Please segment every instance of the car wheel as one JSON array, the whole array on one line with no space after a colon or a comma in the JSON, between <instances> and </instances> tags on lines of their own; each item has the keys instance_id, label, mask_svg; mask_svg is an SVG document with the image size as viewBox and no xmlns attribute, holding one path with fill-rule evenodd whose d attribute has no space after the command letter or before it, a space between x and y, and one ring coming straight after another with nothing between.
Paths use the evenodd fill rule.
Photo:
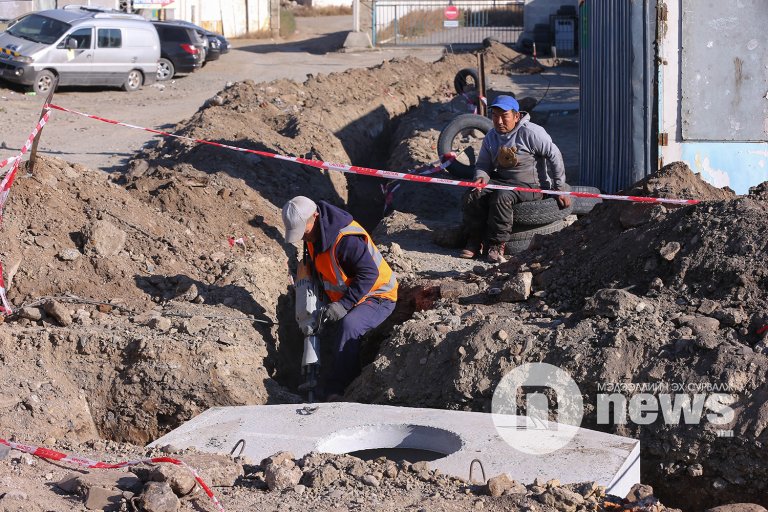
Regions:
<instances>
[{"instance_id":1,"label":"car wheel","mask_svg":"<svg viewBox=\"0 0 768 512\"><path fill-rule=\"evenodd\" d=\"M563 229L568 225L564 220L559 220L546 225L534 227L515 227L509 241L505 245L505 254L515 254L523 251L529 248L534 236L538 234L551 234L559 231Z\"/></svg>"},{"instance_id":2,"label":"car wheel","mask_svg":"<svg viewBox=\"0 0 768 512\"><path fill-rule=\"evenodd\" d=\"M513 220L515 225L536 226L546 225L560 220L571 214L573 205L563 209L559 208L557 200L553 198L522 202L513 205Z\"/></svg>"},{"instance_id":3,"label":"car wheel","mask_svg":"<svg viewBox=\"0 0 768 512\"><path fill-rule=\"evenodd\" d=\"M594 198L572 197L573 207L573 213L577 215L583 215L588 213L593 209L595 205L601 203L602 199L598 198ZM585 186L574 186L570 189L575 192L580 192L600 194L601 192L598 188Z\"/></svg>"},{"instance_id":4,"label":"car wheel","mask_svg":"<svg viewBox=\"0 0 768 512\"><path fill-rule=\"evenodd\" d=\"M473 114L464 114L458 116L443 129L438 139L437 149L440 156L450 153L454 153L458 156L447 168L448 172L458 178L468 180L474 178L474 167L479 153L483 138L493 127L492 121L485 117Z\"/></svg>"},{"instance_id":5,"label":"car wheel","mask_svg":"<svg viewBox=\"0 0 768 512\"><path fill-rule=\"evenodd\" d=\"M135 91L139 89L143 83L143 76L141 72L137 70L131 70L128 74L126 80L123 85L123 89L126 91Z\"/></svg>"},{"instance_id":6,"label":"car wheel","mask_svg":"<svg viewBox=\"0 0 768 512\"><path fill-rule=\"evenodd\" d=\"M478 72L476 68L463 68L455 75L454 82L454 86L457 94L462 94L467 92L471 89L475 90L479 89L479 83Z\"/></svg>"},{"instance_id":7,"label":"car wheel","mask_svg":"<svg viewBox=\"0 0 768 512\"><path fill-rule=\"evenodd\" d=\"M162 58L158 61L157 72L157 81L165 81L173 78L175 73L175 69L173 64L169 59Z\"/></svg>"},{"instance_id":8,"label":"car wheel","mask_svg":"<svg viewBox=\"0 0 768 512\"><path fill-rule=\"evenodd\" d=\"M55 75L52 71L48 70L41 70L37 75L33 84L33 91L36 93L41 95L49 93L56 79Z\"/></svg>"}]
</instances>

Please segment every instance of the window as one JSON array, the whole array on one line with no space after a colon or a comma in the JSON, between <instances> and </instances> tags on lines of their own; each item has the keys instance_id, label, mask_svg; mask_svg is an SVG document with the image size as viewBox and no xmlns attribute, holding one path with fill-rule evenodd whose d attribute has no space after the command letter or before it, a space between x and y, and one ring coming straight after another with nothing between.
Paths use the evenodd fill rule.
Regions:
<instances>
[{"instance_id":1,"label":"window","mask_svg":"<svg viewBox=\"0 0 768 512\"><path fill-rule=\"evenodd\" d=\"M71 33L69 37L77 42L76 49L91 49L91 44L92 32L91 28L84 28L75 31Z\"/></svg>"},{"instance_id":2,"label":"window","mask_svg":"<svg viewBox=\"0 0 768 512\"><path fill-rule=\"evenodd\" d=\"M98 48L120 48L122 45L122 40L121 31L118 29L98 29Z\"/></svg>"},{"instance_id":3,"label":"window","mask_svg":"<svg viewBox=\"0 0 768 512\"><path fill-rule=\"evenodd\" d=\"M8 33L16 37L40 43L49 44L53 43L63 35L72 25L53 19L35 14L32 14L22 19L13 25L8 29Z\"/></svg>"}]
</instances>

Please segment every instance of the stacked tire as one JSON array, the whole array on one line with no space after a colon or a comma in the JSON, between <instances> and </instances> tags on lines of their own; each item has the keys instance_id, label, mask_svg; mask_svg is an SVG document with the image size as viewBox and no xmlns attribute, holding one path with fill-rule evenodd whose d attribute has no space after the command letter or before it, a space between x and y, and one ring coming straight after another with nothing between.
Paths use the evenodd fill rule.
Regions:
<instances>
[{"instance_id":1,"label":"stacked tire","mask_svg":"<svg viewBox=\"0 0 768 512\"><path fill-rule=\"evenodd\" d=\"M519 203L513 206L513 218L514 224L512 236L505 247L506 254L513 254L521 252L529 248L534 236L540 234L550 234L558 232L568 225L565 218L572 213L573 205L561 210L556 199L552 198L544 199Z\"/></svg>"}]
</instances>

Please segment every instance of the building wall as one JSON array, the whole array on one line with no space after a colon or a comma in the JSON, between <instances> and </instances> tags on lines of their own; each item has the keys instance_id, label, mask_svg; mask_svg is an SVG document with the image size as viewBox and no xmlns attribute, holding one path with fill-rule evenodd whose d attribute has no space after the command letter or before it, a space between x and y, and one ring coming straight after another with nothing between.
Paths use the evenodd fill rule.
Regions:
<instances>
[{"instance_id":1,"label":"building wall","mask_svg":"<svg viewBox=\"0 0 768 512\"><path fill-rule=\"evenodd\" d=\"M563 6L571 6L578 9L578 0L525 0L524 15L524 24L525 30L522 37L533 39L533 31L536 24L544 24L549 25L550 19L550 15L556 14L559 8Z\"/></svg>"},{"instance_id":2,"label":"building wall","mask_svg":"<svg viewBox=\"0 0 768 512\"><path fill-rule=\"evenodd\" d=\"M11 19L30 12L49 9L60 8L71 4L86 5L109 8L118 8L118 0L10 0L0 0L0 19Z\"/></svg>"},{"instance_id":3,"label":"building wall","mask_svg":"<svg viewBox=\"0 0 768 512\"><path fill-rule=\"evenodd\" d=\"M752 119L763 123L764 133L759 139L746 141L732 140L688 140L683 137L683 122L690 122L691 116L684 112L682 98L691 93L691 85L684 82L681 64L684 21L683 0L666 0L667 18L662 31L660 53L663 63L659 70L659 132L668 134L669 145L659 147L659 156L662 164L683 160L707 182L719 187L728 186L738 193L746 193L749 187L768 180L768 96L741 98L740 101L751 101ZM760 59L759 64L764 70L768 70L768 49L760 26L751 22L765 16L763 0L744 0L736 4L722 4L722 9L708 26L708 41L704 45L713 51L711 60L724 72L706 75L706 85L720 101L725 114L713 111L716 106L700 102L695 106L703 111L709 110L713 113L709 117L714 126L718 123L738 123L739 119L726 119L730 108L746 80L760 80L768 84L768 71L762 76L734 77L732 72L735 59ZM748 43L734 51L724 43L733 41L733 34L728 32L728 23L735 22ZM757 42L757 47L750 44L753 40ZM754 31L753 37L746 31Z\"/></svg>"},{"instance_id":4,"label":"building wall","mask_svg":"<svg viewBox=\"0 0 768 512\"><path fill-rule=\"evenodd\" d=\"M205 28L222 34L228 37L241 37L251 33L256 33L270 30L270 0L175 0L160 10L141 10L142 15L156 19L162 17L166 19L179 19L189 21Z\"/></svg>"}]
</instances>

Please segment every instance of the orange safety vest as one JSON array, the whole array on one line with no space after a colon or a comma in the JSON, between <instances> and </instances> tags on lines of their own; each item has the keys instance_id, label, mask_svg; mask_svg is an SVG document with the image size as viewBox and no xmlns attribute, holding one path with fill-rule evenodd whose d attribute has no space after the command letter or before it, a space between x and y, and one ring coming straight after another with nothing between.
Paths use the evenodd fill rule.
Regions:
<instances>
[{"instance_id":1,"label":"orange safety vest","mask_svg":"<svg viewBox=\"0 0 768 512\"><path fill-rule=\"evenodd\" d=\"M379 274L371 290L358 301L358 305L368 298L374 296L396 301L397 297L398 284L394 273L372 241L370 235L357 222L352 221L349 225L340 230L335 241L329 250L316 255L312 243L307 243L308 249L316 270L323 280L325 292L332 302L340 300L347 291L350 281L341 268L336 257L336 248L343 237L349 235L363 236L366 242L368 250L378 268Z\"/></svg>"}]
</instances>

